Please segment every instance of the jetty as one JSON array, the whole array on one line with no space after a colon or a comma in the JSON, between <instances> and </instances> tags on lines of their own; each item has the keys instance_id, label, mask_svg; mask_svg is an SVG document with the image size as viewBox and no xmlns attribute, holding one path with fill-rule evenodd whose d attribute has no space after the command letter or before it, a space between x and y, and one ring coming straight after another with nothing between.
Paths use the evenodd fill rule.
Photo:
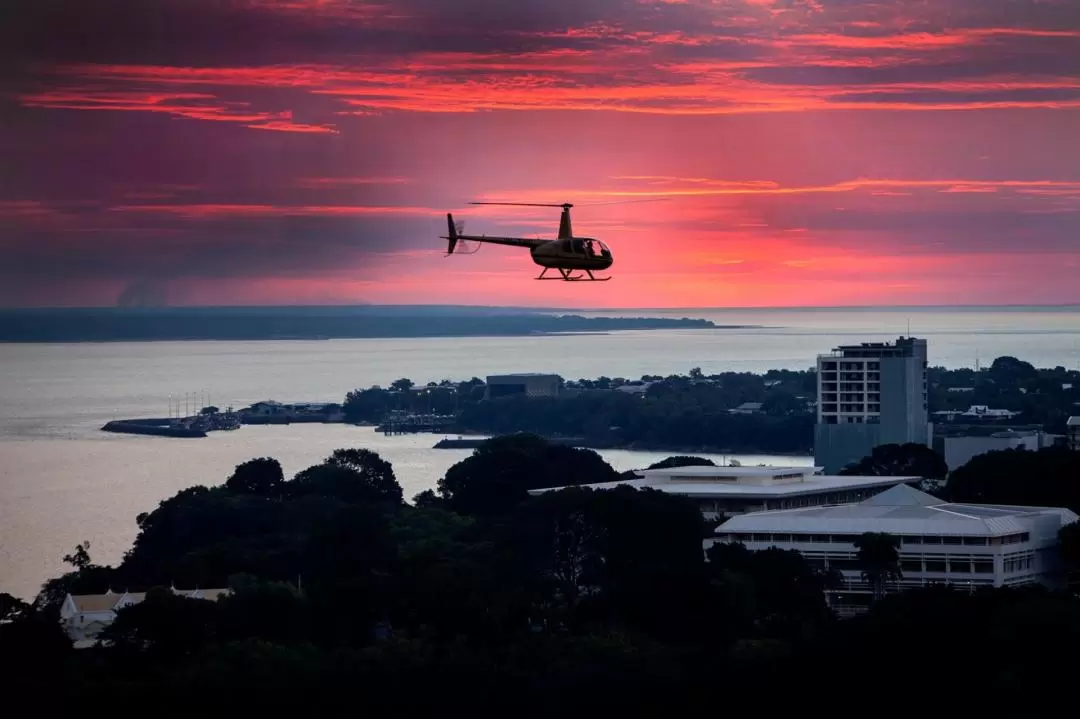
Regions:
<instances>
[{"instance_id":1,"label":"jetty","mask_svg":"<svg viewBox=\"0 0 1080 719\"><path fill-rule=\"evenodd\" d=\"M240 428L240 418L234 413L220 413L204 414L188 417L122 419L108 422L102 427L102 431L117 433L186 438L204 438L212 431L226 431Z\"/></svg>"},{"instance_id":2,"label":"jetty","mask_svg":"<svg viewBox=\"0 0 1080 719\"><path fill-rule=\"evenodd\" d=\"M468 437L444 438L435 443L433 449L475 449L491 438L486 436L480 437ZM567 446L572 447L586 447L590 445L585 438L562 437L544 438L550 444Z\"/></svg>"}]
</instances>

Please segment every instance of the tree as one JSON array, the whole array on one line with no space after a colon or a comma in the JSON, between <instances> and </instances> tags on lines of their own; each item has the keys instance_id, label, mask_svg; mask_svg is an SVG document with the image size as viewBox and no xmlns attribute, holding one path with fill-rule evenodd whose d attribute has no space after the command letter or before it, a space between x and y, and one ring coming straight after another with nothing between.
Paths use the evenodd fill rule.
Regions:
<instances>
[{"instance_id":1,"label":"tree","mask_svg":"<svg viewBox=\"0 0 1080 719\"><path fill-rule=\"evenodd\" d=\"M805 401L798 399L792 394L785 392L772 392L765 399L762 404L762 411L768 415L775 416L786 416L803 413L807 413L806 405Z\"/></svg>"},{"instance_id":2,"label":"tree","mask_svg":"<svg viewBox=\"0 0 1080 719\"><path fill-rule=\"evenodd\" d=\"M1065 526L1058 532L1060 557L1067 581L1071 584L1073 578L1080 569L1080 521L1076 521Z\"/></svg>"},{"instance_id":3,"label":"tree","mask_svg":"<svg viewBox=\"0 0 1080 719\"><path fill-rule=\"evenodd\" d=\"M63 561L71 565L80 571L89 567L93 564L88 552L90 545L89 541L85 541L80 544L76 545L74 552L63 557Z\"/></svg>"},{"instance_id":4,"label":"tree","mask_svg":"<svg viewBox=\"0 0 1080 719\"><path fill-rule=\"evenodd\" d=\"M377 453L364 449L338 449L322 464L304 470L286 485L292 496L319 495L336 498L349 503L364 502L384 502L399 506L403 500L403 492L390 463L382 459Z\"/></svg>"},{"instance_id":5,"label":"tree","mask_svg":"<svg viewBox=\"0 0 1080 719\"><path fill-rule=\"evenodd\" d=\"M881 599L889 583L902 579L899 557L900 538L884 532L865 532L853 541L858 553L857 561L861 568L863 579L870 584L875 599Z\"/></svg>"},{"instance_id":6,"label":"tree","mask_svg":"<svg viewBox=\"0 0 1080 719\"><path fill-rule=\"evenodd\" d=\"M125 607L118 612L116 618L101 634L102 643L115 647L125 654L137 656L144 655L154 661L174 661L193 654L212 641L215 633L217 607L214 602L202 599L193 599L174 594L168 587L150 588L142 602Z\"/></svg>"},{"instance_id":7,"label":"tree","mask_svg":"<svg viewBox=\"0 0 1080 719\"><path fill-rule=\"evenodd\" d=\"M230 478L226 481L225 486L232 492L253 494L265 496L272 496L280 491L284 483L284 473L278 460L271 458L264 457L250 460L237 466Z\"/></svg>"},{"instance_id":8,"label":"tree","mask_svg":"<svg viewBox=\"0 0 1080 719\"><path fill-rule=\"evenodd\" d=\"M942 493L950 502L1052 507L1064 507L1080 513L1080 452L1055 447L1041 449L1035 452L1016 449L988 452L974 457L966 464L952 471Z\"/></svg>"},{"instance_id":9,"label":"tree","mask_svg":"<svg viewBox=\"0 0 1080 719\"><path fill-rule=\"evenodd\" d=\"M407 378L401 378L391 383L391 389L402 392L410 390L414 385L413 381Z\"/></svg>"},{"instance_id":10,"label":"tree","mask_svg":"<svg viewBox=\"0 0 1080 719\"><path fill-rule=\"evenodd\" d=\"M948 467L943 457L931 448L917 443L879 445L874 448L871 454L858 462L841 470L838 474L845 475L868 476L910 476L928 479L943 479L948 473Z\"/></svg>"},{"instance_id":11,"label":"tree","mask_svg":"<svg viewBox=\"0 0 1080 719\"><path fill-rule=\"evenodd\" d=\"M0 593L0 624L19 620L27 616L31 609L30 605L24 601L6 593Z\"/></svg>"},{"instance_id":12,"label":"tree","mask_svg":"<svg viewBox=\"0 0 1080 719\"><path fill-rule=\"evenodd\" d=\"M714 462L707 458L677 455L668 457L649 466L647 469L662 469L682 467L701 466L715 466Z\"/></svg>"},{"instance_id":13,"label":"tree","mask_svg":"<svg viewBox=\"0 0 1080 719\"><path fill-rule=\"evenodd\" d=\"M357 473L365 484L383 499L400 504L403 500L403 491L396 478L392 465L376 453L366 449L336 449L327 461L328 464L348 469Z\"/></svg>"},{"instance_id":14,"label":"tree","mask_svg":"<svg viewBox=\"0 0 1080 719\"><path fill-rule=\"evenodd\" d=\"M528 497L528 491L534 489L617 481L619 474L594 451L552 444L534 435L522 434L492 438L481 444L470 457L452 466L438 484L439 494L454 512L481 516L507 513Z\"/></svg>"}]
</instances>

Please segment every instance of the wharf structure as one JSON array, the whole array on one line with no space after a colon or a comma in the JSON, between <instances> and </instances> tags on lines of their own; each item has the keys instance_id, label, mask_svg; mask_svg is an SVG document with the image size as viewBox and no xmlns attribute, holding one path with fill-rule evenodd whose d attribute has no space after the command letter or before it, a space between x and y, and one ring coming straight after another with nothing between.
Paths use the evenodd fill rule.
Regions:
<instances>
[{"instance_id":1,"label":"wharf structure","mask_svg":"<svg viewBox=\"0 0 1080 719\"><path fill-rule=\"evenodd\" d=\"M386 415L376 429L386 435L420 433L436 433L445 432L455 425L457 420L454 415L429 414L410 413L401 411L393 411Z\"/></svg>"},{"instance_id":2,"label":"wharf structure","mask_svg":"<svg viewBox=\"0 0 1080 719\"><path fill-rule=\"evenodd\" d=\"M731 518L716 529L716 542L741 543L750 550L779 549L797 550L818 570L838 570L843 579L840 586L828 591L829 602L840 615L864 610L874 598L872 589L863 577L854 541L865 532L885 532L900 539L899 559L902 577L888 589L905 589L939 583L967 588L1017 586L1037 583L1055 587L1063 581L1058 555L1058 534L1062 527L1079 519L1070 509L950 503L906 485L898 485L855 504L749 513Z\"/></svg>"},{"instance_id":3,"label":"wharf structure","mask_svg":"<svg viewBox=\"0 0 1080 719\"><path fill-rule=\"evenodd\" d=\"M865 499L896 485L920 481L920 477L860 476L830 476L819 474L821 467L742 467L691 466L635 471L636 478L581 486L593 489L612 489L621 485L641 489L646 488L686 497L696 502L707 519L714 519L750 512L853 503ZM529 490L532 496L566 487Z\"/></svg>"},{"instance_id":4,"label":"wharf structure","mask_svg":"<svg viewBox=\"0 0 1080 719\"><path fill-rule=\"evenodd\" d=\"M915 443L932 446L933 437L928 412L927 385L927 343L925 339L901 337L894 343L867 343L837 347L830 353L817 357L818 398L815 434L815 461L833 474L869 455L878 445Z\"/></svg>"}]
</instances>

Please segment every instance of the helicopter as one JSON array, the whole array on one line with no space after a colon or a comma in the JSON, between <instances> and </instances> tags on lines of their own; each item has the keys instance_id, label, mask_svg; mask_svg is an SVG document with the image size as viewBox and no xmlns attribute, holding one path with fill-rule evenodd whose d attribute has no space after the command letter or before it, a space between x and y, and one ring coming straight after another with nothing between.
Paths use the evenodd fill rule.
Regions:
<instances>
[{"instance_id":1,"label":"helicopter","mask_svg":"<svg viewBox=\"0 0 1080 719\"><path fill-rule=\"evenodd\" d=\"M448 240L447 256L455 253L455 249L460 241L463 248L458 254L472 254L479 250L479 244L471 250L469 243L486 243L529 248L533 262L543 268L536 280L607 281L612 277L595 277L592 272L607 270L613 263L612 251L602 242L594 238L573 237L569 210L574 206L569 203L556 204L505 202L469 202L474 205L525 206L562 208L557 239L551 240L511 237L466 235L462 233L464 224L456 224L451 213L447 213L448 235L440 238ZM548 270L556 270L559 276L547 276Z\"/></svg>"}]
</instances>

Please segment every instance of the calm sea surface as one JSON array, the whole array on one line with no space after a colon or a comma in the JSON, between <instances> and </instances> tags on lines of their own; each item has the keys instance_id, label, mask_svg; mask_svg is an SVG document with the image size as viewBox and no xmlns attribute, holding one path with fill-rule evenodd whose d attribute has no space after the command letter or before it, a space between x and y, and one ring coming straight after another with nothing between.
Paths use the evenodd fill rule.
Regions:
<instances>
[{"instance_id":1,"label":"calm sea surface","mask_svg":"<svg viewBox=\"0 0 1080 719\"><path fill-rule=\"evenodd\" d=\"M408 377L418 382L521 371L557 372L567 378L683 373L696 366L707 373L728 370L804 369L813 365L815 355L843 343L890 340L908 332L928 339L931 365L970 366L1007 353L1041 366L1080 364L1080 307L1062 308L851 310L638 310L636 316L702 317L727 325L764 325L765 330L665 331L543 337L246 342L193 342L0 345L0 590L30 598L43 580L64 570L60 558L81 540L90 540L93 559L104 564L117 562L136 536L135 517L185 486L221 483L238 463L257 456L276 456L290 474L320 461L337 447L362 446L376 450L392 463L408 498L434 485L447 468L470 453L466 450L432 450L433 435L385 438L369 429L330 425L248 427L198 440L112 435L98 431L110 419L167 415L170 398L195 393L219 406L242 406L265 398L286 401L340 401L348 390ZM601 453L619 470L645 466L664 454L606 451ZM808 464L809 458L738 457L743 463ZM629 314L625 312L592 312L593 316Z\"/></svg>"}]
</instances>

